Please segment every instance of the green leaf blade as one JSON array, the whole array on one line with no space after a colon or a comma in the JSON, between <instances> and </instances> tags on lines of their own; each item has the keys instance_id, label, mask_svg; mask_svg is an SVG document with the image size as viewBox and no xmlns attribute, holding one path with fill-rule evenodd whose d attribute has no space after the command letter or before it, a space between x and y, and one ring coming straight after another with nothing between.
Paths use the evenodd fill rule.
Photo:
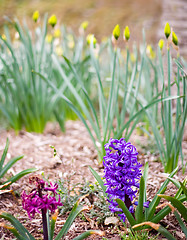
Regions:
<instances>
[{"instance_id":1,"label":"green leaf blade","mask_svg":"<svg viewBox=\"0 0 187 240\"><path fill-rule=\"evenodd\" d=\"M161 197L171 202L174 207L177 208L177 209L185 220L186 222L187 220L187 209L181 202L181 201L173 197L161 194L159 194L159 197Z\"/></svg>"},{"instance_id":2,"label":"green leaf blade","mask_svg":"<svg viewBox=\"0 0 187 240\"><path fill-rule=\"evenodd\" d=\"M136 222L134 218L126 206L124 202L120 199L116 199L116 201L121 209L122 209L123 213L124 213L128 220L131 225L132 226L133 226L137 223Z\"/></svg>"}]
</instances>

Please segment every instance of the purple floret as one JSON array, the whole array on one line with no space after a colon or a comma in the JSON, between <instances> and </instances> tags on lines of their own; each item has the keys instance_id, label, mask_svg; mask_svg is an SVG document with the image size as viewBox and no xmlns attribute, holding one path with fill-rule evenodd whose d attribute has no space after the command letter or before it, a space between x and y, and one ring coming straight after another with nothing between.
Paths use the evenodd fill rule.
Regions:
<instances>
[{"instance_id":1,"label":"purple floret","mask_svg":"<svg viewBox=\"0 0 187 240\"><path fill-rule=\"evenodd\" d=\"M107 144L105 144L105 148L106 154L103 158L104 160L103 164L104 166L104 176L106 180L105 184L107 187L106 193L108 193L110 206L109 205L109 209L113 212L122 212L115 200L118 198L125 202L126 205L131 213L134 213L134 208L131 202L136 196L137 190L135 189L139 188L139 181L142 174L140 168L142 165L137 161L137 157L138 153L136 150L135 146L128 142L127 143L123 137L119 140L111 138ZM122 220L125 221L126 217L124 213L118 214ZM149 204L144 204L147 206Z\"/></svg>"}]
</instances>

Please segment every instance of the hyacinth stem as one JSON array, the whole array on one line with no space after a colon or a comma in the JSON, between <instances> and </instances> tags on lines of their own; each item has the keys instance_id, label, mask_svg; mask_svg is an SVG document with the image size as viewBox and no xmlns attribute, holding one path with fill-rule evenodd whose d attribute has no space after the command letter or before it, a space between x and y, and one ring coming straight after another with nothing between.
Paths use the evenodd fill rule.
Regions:
<instances>
[{"instance_id":1,"label":"hyacinth stem","mask_svg":"<svg viewBox=\"0 0 187 240\"><path fill-rule=\"evenodd\" d=\"M125 196L125 204L128 209L130 208L131 205L132 207L132 203L128 195L126 193ZM132 213L131 213L135 220L135 216L134 212Z\"/></svg>"},{"instance_id":2,"label":"hyacinth stem","mask_svg":"<svg viewBox=\"0 0 187 240\"><path fill-rule=\"evenodd\" d=\"M43 230L44 240L48 240L48 232L47 223L47 219L46 214L44 209L42 209L42 216Z\"/></svg>"},{"instance_id":3,"label":"hyacinth stem","mask_svg":"<svg viewBox=\"0 0 187 240\"><path fill-rule=\"evenodd\" d=\"M46 210L45 209L41 209L42 213L42 217L43 231L44 240L48 240L48 234L47 221ZM38 191L39 197L43 198L42 197L42 190L40 184L38 184Z\"/></svg>"}]
</instances>

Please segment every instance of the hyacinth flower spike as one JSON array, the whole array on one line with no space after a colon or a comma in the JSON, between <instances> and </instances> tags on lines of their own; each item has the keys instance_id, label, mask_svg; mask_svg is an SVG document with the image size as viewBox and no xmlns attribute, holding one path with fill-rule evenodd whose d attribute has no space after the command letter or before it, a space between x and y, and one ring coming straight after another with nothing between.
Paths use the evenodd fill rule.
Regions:
<instances>
[{"instance_id":1,"label":"hyacinth flower spike","mask_svg":"<svg viewBox=\"0 0 187 240\"><path fill-rule=\"evenodd\" d=\"M48 183L36 176L35 176L30 179L30 183L34 183L36 187L32 189L30 193L26 194L24 190L21 196L23 208L26 210L30 219L35 217L35 214L38 213L42 214L43 232L44 240L60 240L64 238L76 217L83 211L91 210L89 206L79 205L79 204L86 195L79 198L75 204L63 226L54 239L55 228L55 224L57 219L58 213L57 207L62 205L60 197L57 193L58 185L56 184ZM37 239L33 236L29 232L14 216L8 213L4 212L0 212L0 218L6 219L10 222L12 226L7 225L6 223L2 223L1 226L13 233L16 238L22 240L35 240ZM104 232L97 230L89 230L84 232L78 236L72 239L75 240L82 240L86 238L91 235L95 234L100 236L104 236ZM52 213L50 221L49 217L49 212Z\"/></svg>"},{"instance_id":2,"label":"hyacinth flower spike","mask_svg":"<svg viewBox=\"0 0 187 240\"><path fill-rule=\"evenodd\" d=\"M31 193L27 195L24 190L21 196L22 198L22 202L23 210L24 208L27 212L30 219L34 217L36 213L42 213L43 230L44 240L48 240L48 234L47 219L47 215L46 215L48 210L52 213L54 213L58 206L62 206L61 200L59 195L57 194L56 189L57 191L58 186L57 184L53 185L51 182L49 186L49 184L36 176L30 178L30 183L35 183L36 187L36 188L32 189ZM58 195L58 201L56 199L56 195ZM50 192L51 193L53 194L51 196Z\"/></svg>"},{"instance_id":3,"label":"hyacinth flower spike","mask_svg":"<svg viewBox=\"0 0 187 240\"><path fill-rule=\"evenodd\" d=\"M106 180L105 184L107 187L106 193L108 194L110 206L109 207L112 212L122 212L122 209L120 209L115 199L119 199L123 201L130 212L133 216L135 218L134 212L134 208L133 204L136 205L139 203L137 202L132 203L136 196L137 190L139 187L139 182L142 175L140 168L142 165L137 161L137 157L138 153L136 150L135 146L128 142L127 143L123 137L119 140L110 138L109 143L105 144L105 148L106 154L103 159L104 159L103 166L104 164L104 176ZM124 213L119 213L118 216L125 222L126 217ZM145 202L143 207L149 207L149 202Z\"/></svg>"},{"instance_id":4,"label":"hyacinth flower spike","mask_svg":"<svg viewBox=\"0 0 187 240\"><path fill-rule=\"evenodd\" d=\"M160 203L160 199L159 194L163 194L166 190L169 183L178 170L176 167L160 187L156 194L150 202L146 200L146 184L148 177L148 162L145 163L143 174L140 169L141 165L137 160L138 153L135 147L130 143L125 141L122 137L120 140L115 139L111 139L105 146L106 155L104 157L104 178L101 178L97 172L89 166L91 172L97 181L103 191L104 196L108 201L110 205L110 210L118 215L121 219L123 223L127 219L131 227L136 226L135 230L139 230L145 227L137 225L144 222L150 222L159 223L165 216L171 212L171 210L168 206L164 207L161 211L157 211L157 207ZM178 190L174 198L184 201L184 199L181 195L181 189ZM138 202L135 198L137 194L138 188ZM134 209L134 204L136 206Z\"/></svg>"}]
</instances>

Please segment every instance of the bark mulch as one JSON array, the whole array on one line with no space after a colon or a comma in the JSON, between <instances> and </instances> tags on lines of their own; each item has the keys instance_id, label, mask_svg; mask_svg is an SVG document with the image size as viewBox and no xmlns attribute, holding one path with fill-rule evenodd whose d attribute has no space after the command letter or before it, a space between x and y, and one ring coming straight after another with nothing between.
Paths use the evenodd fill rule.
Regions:
<instances>
[{"instance_id":1,"label":"bark mulch","mask_svg":"<svg viewBox=\"0 0 187 240\"><path fill-rule=\"evenodd\" d=\"M39 175L42 174L52 182L61 178L64 179L71 175L71 184L82 183L86 181L95 182L95 181L89 170L88 166L92 166L101 176L103 169L97 164L97 154L86 130L82 123L78 121L67 121L66 126L66 132L62 133L57 125L52 124L48 124L44 134L29 133L23 130L16 136L13 130L5 131L1 131L0 146L0 157L6 144L6 138L9 138L10 144L7 156L7 160L19 155L24 155L24 158L17 162L9 171L8 175L15 174L25 169L35 167L38 169L36 173ZM140 163L145 164L148 160L149 164L149 173L147 185L147 195L148 201L152 199L168 175L164 173L162 165L158 160L158 156L154 144L150 143L146 137L133 134L130 140L137 148L139 153L138 158ZM29 192L30 188L28 181L28 176L26 176L10 186L16 195L16 197L9 193L0 195L0 210L8 212L12 214L19 219L30 232L38 239L42 239L41 226L41 219L39 215L35 219L29 220L28 216L22 208L20 194L24 190ZM72 225L65 239L72 239L85 231L94 228L105 232L105 238L116 240L120 239L119 232L125 233L127 231L120 222L118 226L110 225L102 225L98 226L92 222L86 221L78 217ZM170 231L174 233L176 238L181 240L185 238L172 212L162 220L161 224L166 227ZM0 227L0 239L15 239L8 231ZM58 216L56 228L57 233L63 225L68 215ZM172 196L178 191L173 184L169 183L166 194ZM183 174L179 165L179 170L174 178L183 182L186 173ZM187 156L187 139L183 140L183 148L184 156ZM54 157L51 145L57 150L58 156ZM91 236L86 239L102 239L102 237L96 236ZM157 239L165 239L161 236L158 236Z\"/></svg>"}]
</instances>

